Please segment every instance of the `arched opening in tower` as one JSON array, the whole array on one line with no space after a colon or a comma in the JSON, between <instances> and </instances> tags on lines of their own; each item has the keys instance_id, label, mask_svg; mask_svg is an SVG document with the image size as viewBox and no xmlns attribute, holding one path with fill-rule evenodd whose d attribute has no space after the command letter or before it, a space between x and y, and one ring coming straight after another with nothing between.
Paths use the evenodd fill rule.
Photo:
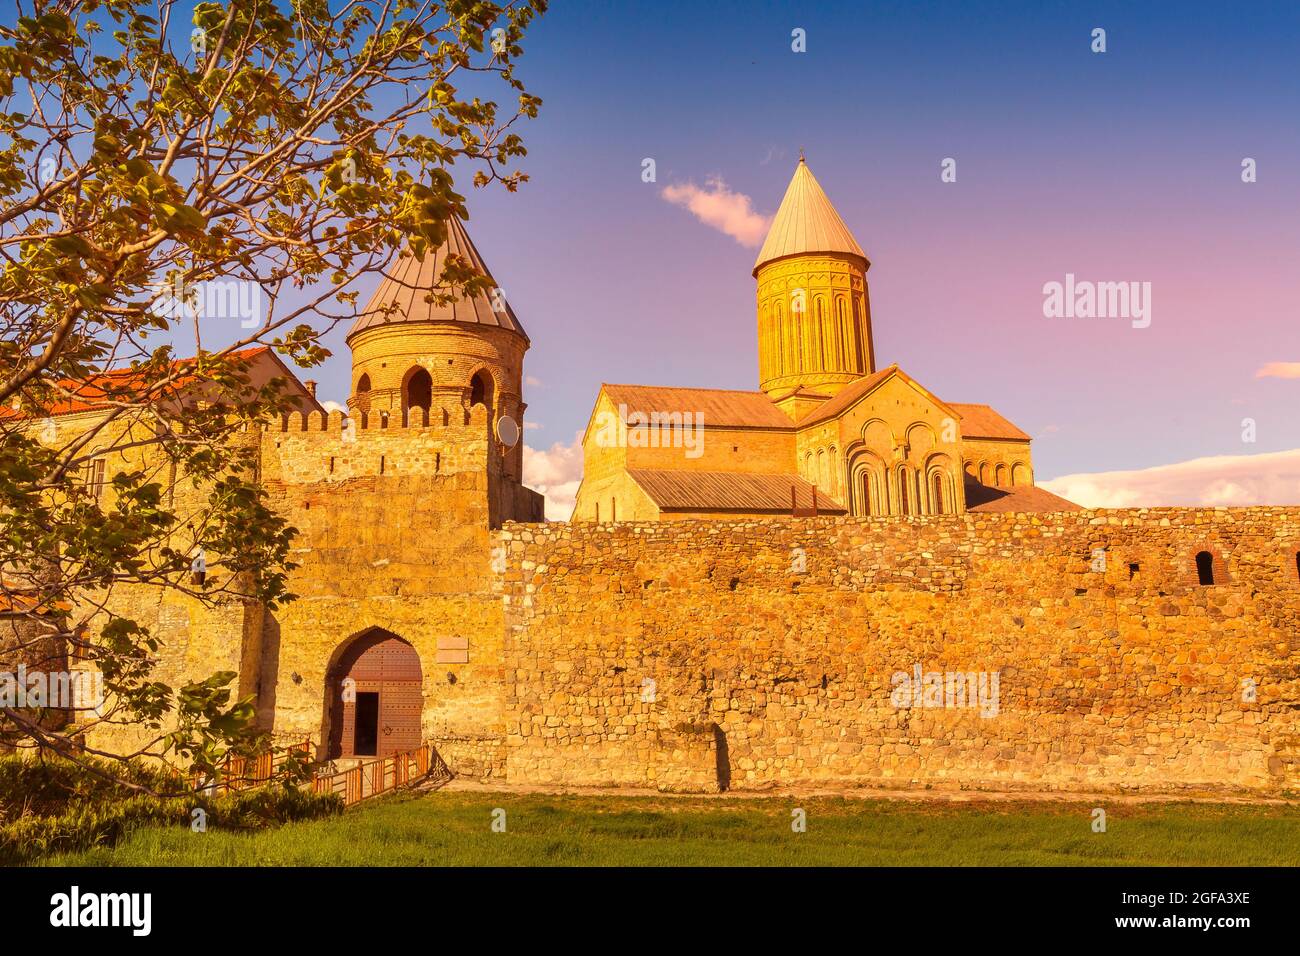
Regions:
<instances>
[{"instance_id":1,"label":"arched opening in tower","mask_svg":"<svg viewBox=\"0 0 1300 956\"><path fill-rule=\"evenodd\" d=\"M485 370L481 370L472 377L470 391L470 406L481 405L487 408L489 423L492 419L492 405L494 384L491 374Z\"/></svg>"},{"instance_id":2,"label":"arched opening in tower","mask_svg":"<svg viewBox=\"0 0 1300 956\"><path fill-rule=\"evenodd\" d=\"M430 374L426 369L420 368L410 374L406 382L404 405L405 409L421 408L427 411L431 406L432 398L432 382Z\"/></svg>"},{"instance_id":3,"label":"arched opening in tower","mask_svg":"<svg viewBox=\"0 0 1300 956\"><path fill-rule=\"evenodd\" d=\"M368 374L363 374L357 381L355 389L356 410L364 412L369 410L370 393L371 389L371 381Z\"/></svg>"}]
</instances>

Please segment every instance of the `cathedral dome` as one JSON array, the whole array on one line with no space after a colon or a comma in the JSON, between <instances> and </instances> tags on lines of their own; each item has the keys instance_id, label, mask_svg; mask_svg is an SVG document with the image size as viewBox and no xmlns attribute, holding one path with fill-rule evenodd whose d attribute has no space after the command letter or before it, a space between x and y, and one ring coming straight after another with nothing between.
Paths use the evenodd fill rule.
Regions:
<instances>
[{"instance_id":1,"label":"cathedral dome","mask_svg":"<svg viewBox=\"0 0 1300 956\"><path fill-rule=\"evenodd\" d=\"M452 322L505 329L518 334L527 340L527 335L503 294L481 293L442 304L426 300L431 294L450 291L439 280L449 255L460 257L480 274L491 278L490 272L459 219L453 216L448 223L447 238L437 249L418 258L409 252L402 252L386 271L384 277L362 313L354 322L346 337L350 340L364 331L389 325L434 322ZM389 309L395 302L399 308L395 311Z\"/></svg>"},{"instance_id":2,"label":"cathedral dome","mask_svg":"<svg viewBox=\"0 0 1300 956\"><path fill-rule=\"evenodd\" d=\"M755 263L754 274L764 265L779 259L800 255L834 253L856 256L869 266L866 255L833 206L801 155L799 162Z\"/></svg>"}]
</instances>

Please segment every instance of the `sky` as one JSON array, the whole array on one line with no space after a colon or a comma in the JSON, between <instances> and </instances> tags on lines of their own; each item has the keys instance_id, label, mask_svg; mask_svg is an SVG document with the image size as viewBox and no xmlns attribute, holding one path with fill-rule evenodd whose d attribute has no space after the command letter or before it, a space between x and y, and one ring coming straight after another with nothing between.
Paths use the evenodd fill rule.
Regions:
<instances>
[{"instance_id":1,"label":"sky","mask_svg":"<svg viewBox=\"0 0 1300 956\"><path fill-rule=\"evenodd\" d=\"M544 101L539 117L523 126L530 180L514 195L498 187L468 191L471 235L533 341L527 360L527 480L553 497L551 517L564 517L581 473L576 443L602 382L757 388L753 260L803 147L811 168L872 262L868 278L878 365L896 363L944 400L991 404L1032 436L1036 478L1085 505L1300 503L1300 215L1300 5L1195 3L587 3L561 0L529 30L517 75ZM1149 292L1149 319L1047 317L1044 286L1077 281L1133 282ZM345 400L351 360L338 332L330 365L312 372L324 399ZM943 160L955 159L956 181L941 180ZM1092 51L1096 28L1105 29L1105 52ZM644 160L654 160L655 182L643 182ZM792 50L795 30L803 30L806 52ZM1242 182L1247 159L1254 161L1255 182Z\"/></svg>"}]
</instances>

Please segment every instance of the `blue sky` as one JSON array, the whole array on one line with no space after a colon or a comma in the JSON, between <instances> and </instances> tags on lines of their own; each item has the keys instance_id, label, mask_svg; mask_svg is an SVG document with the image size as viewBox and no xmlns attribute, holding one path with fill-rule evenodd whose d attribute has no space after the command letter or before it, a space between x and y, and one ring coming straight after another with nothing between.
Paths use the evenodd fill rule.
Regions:
<instances>
[{"instance_id":1,"label":"blue sky","mask_svg":"<svg viewBox=\"0 0 1300 956\"><path fill-rule=\"evenodd\" d=\"M1299 380L1257 374L1270 363L1300 363L1296 315L1300 241L1300 5L1292 3L647 3L557 3L530 30L518 74L544 101L540 117L524 126L531 180L514 196L498 188L470 192L470 232L531 336L528 443L538 449L569 442L585 422L601 381L755 388L754 250L663 199L664 186L722 182L764 216L775 211L802 146L816 175L872 260L870 287L878 361L896 362L937 394L952 401L989 402L1034 436L1038 476L1158 466L1202 456L1283 451L1300 447ZM1153 289L1153 325L1141 331L1112 320L1057 323L1042 317L1042 286L1069 273L1100 281L1150 281ZM325 398L345 397L349 357L338 333L335 358L318 377ZM940 183L939 162L957 158L958 182ZM1240 163L1254 157L1259 181L1242 184ZM1105 54L1089 49L1094 27L1108 31ZM1242 418L1257 421L1256 442L1242 443ZM657 183L641 182L641 163L655 158ZM806 30L807 53L790 50L794 28Z\"/></svg>"}]
</instances>

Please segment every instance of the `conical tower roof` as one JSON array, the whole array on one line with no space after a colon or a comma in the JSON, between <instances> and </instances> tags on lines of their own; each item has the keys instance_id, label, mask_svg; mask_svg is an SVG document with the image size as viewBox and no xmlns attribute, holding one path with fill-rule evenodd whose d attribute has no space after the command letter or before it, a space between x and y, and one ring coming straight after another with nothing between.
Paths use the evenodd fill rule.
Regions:
<instances>
[{"instance_id":1,"label":"conical tower roof","mask_svg":"<svg viewBox=\"0 0 1300 956\"><path fill-rule=\"evenodd\" d=\"M817 253L839 253L855 255L866 261L867 257L833 206L801 155L799 162L756 261L754 272L767 262L794 255Z\"/></svg>"},{"instance_id":2,"label":"conical tower roof","mask_svg":"<svg viewBox=\"0 0 1300 956\"><path fill-rule=\"evenodd\" d=\"M384 277L362 313L355 321L348 333L348 339L367 329L399 323L458 322L471 325L494 326L515 332L527 339L527 334L503 295L496 297L495 310L493 296L488 292L458 299L444 305L424 299L432 293L449 291L437 285L449 254L455 254L470 264L479 273L491 279L491 274L460 220L454 216L448 220L447 239L441 246L419 258L404 250L385 272ZM400 311L384 313L395 301Z\"/></svg>"}]
</instances>

